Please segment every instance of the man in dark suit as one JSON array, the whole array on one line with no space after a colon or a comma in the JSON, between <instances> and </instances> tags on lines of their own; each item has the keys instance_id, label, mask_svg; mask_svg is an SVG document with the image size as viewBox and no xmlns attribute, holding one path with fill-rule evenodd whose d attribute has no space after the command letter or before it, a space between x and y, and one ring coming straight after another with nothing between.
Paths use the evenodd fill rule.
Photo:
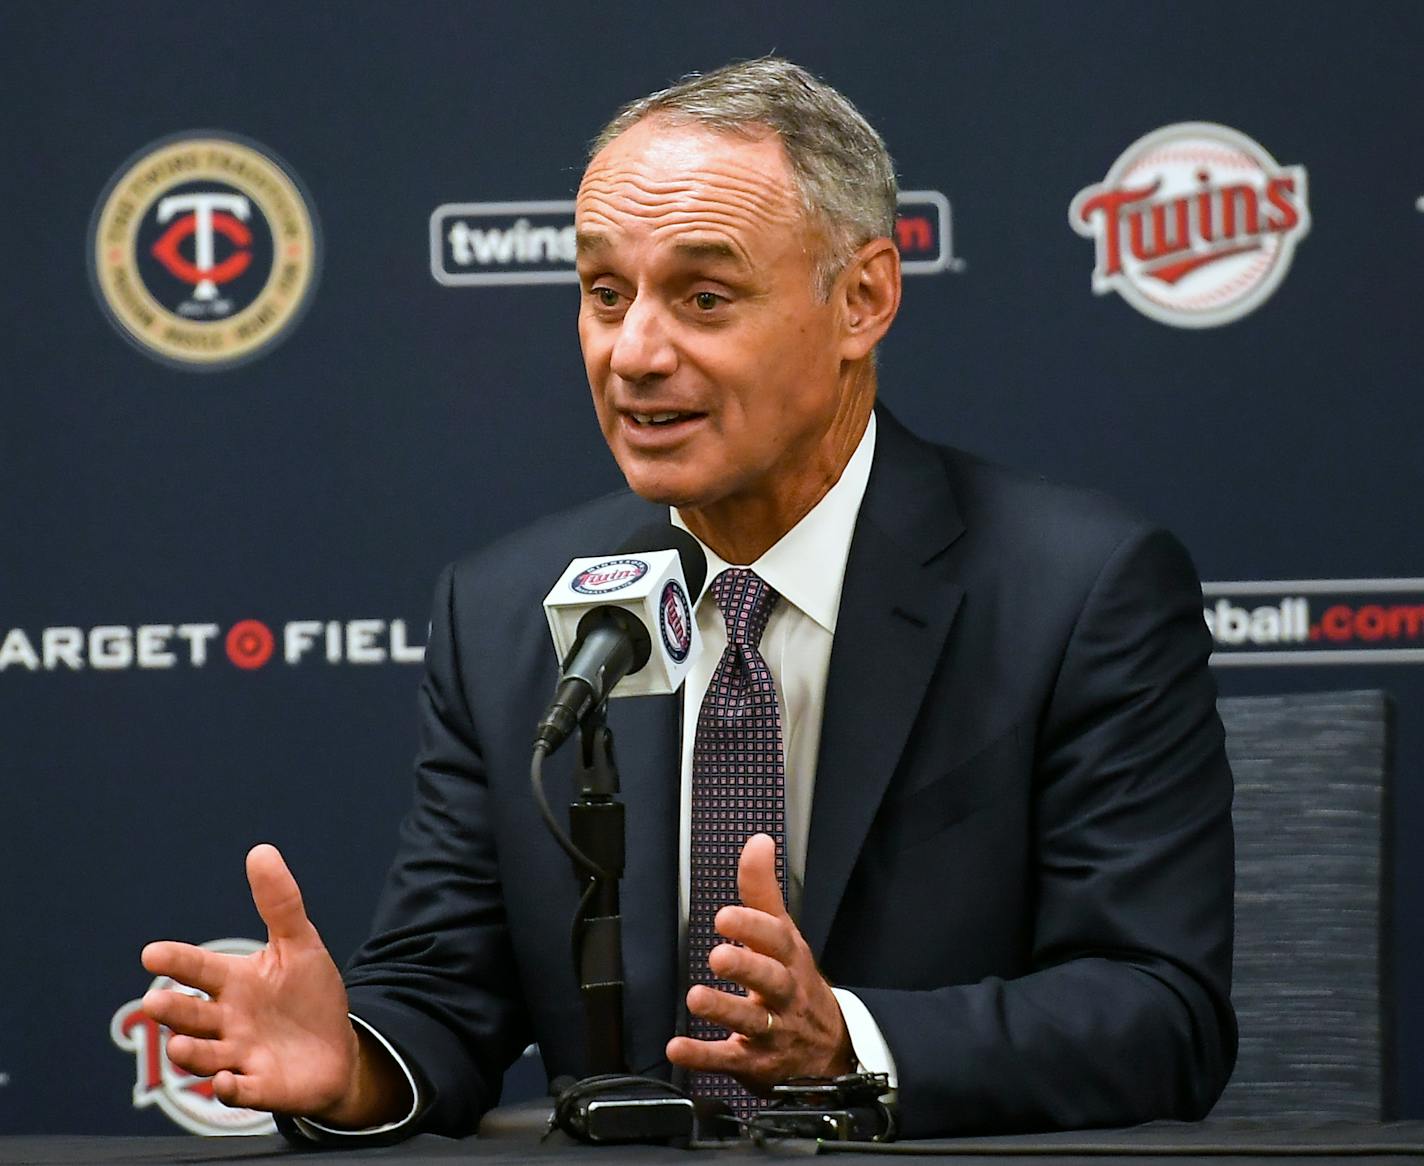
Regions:
<instances>
[{"instance_id":1,"label":"man in dark suit","mask_svg":"<svg viewBox=\"0 0 1424 1166\"><path fill-rule=\"evenodd\" d=\"M781 61L733 66L631 105L601 135L578 193L580 337L601 428L632 489L526 530L447 570L438 587L424 686L416 797L371 938L340 978L305 915L295 882L270 846L249 855L249 879L272 942L246 961L176 944L149 945L144 966L206 990L212 1001L154 992L144 1006L177 1032L168 1053L231 1102L302 1115L309 1136L468 1132L497 1097L501 1073L529 1039L538 1039L550 1075L583 1072L581 1008L566 948L575 884L526 792L531 733L557 678L538 601L571 557L608 550L648 518L674 514L707 548L713 571L762 604L750 621L716 585L696 609L711 651L682 694L614 704L629 840L624 906L631 1062L637 1070L729 1075L755 1091L791 1075L843 1073L858 1063L892 1075L905 1135L1072 1127L1203 1116L1228 1078L1236 1046L1229 995L1232 901L1231 791L1193 568L1177 542L1099 497L1034 482L909 435L876 401L875 351L900 303L892 173L880 139L839 94ZM776 689L760 712L772 755L775 840L758 833L728 857L707 843L724 704ZM727 861L735 893L709 905L707 888ZM556 797L568 790L567 758L554 757L546 778Z\"/></svg>"}]
</instances>

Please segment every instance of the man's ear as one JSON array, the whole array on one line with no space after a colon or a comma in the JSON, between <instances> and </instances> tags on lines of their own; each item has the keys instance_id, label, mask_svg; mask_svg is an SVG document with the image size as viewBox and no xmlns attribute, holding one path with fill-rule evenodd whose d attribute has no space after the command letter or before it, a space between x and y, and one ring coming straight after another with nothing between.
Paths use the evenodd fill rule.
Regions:
<instances>
[{"instance_id":1,"label":"man's ear","mask_svg":"<svg viewBox=\"0 0 1424 1166\"><path fill-rule=\"evenodd\" d=\"M899 252L889 238L879 238L866 243L857 251L836 283L835 294L843 298L843 322L841 342L841 358L848 361L860 360L870 353L888 330L898 310L901 294L901 273Z\"/></svg>"}]
</instances>

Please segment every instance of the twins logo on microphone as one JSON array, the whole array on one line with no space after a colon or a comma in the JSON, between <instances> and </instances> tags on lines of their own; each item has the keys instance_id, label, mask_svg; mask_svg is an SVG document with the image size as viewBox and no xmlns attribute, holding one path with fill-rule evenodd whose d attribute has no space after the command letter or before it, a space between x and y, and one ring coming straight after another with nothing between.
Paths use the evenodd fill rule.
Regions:
<instances>
[{"instance_id":1,"label":"twins logo on microphone","mask_svg":"<svg viewBox=\"0 0 1424 1166\"><path fill-rule=\"evenodd\" d=\"M641 560L629 558L604 561L585 569L571 581L570 586L573 591L587 595L601 595L620 590L631 585L647 573L649 564Z\"/></svg>"},{"instance_id":2,"label":"twins logo on microphone","mask_svg":"<svg viewBox=\"0 0 1424 1166\"><path fill-rule=\"evenodd\" d=\"M659 604L659 622L663 645L672 659L679 664L686 660L692 643L690 604L682 588L676 580L669 580L664 587Z\"/></svg>"}]
</instances>

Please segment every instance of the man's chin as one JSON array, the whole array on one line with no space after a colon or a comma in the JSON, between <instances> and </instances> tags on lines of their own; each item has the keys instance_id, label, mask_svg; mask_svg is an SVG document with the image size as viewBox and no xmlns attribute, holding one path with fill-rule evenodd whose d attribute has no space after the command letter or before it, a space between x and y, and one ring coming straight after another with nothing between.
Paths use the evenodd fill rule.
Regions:
<instances>
[{"instance_id":1,"label":"man's chin","mask_svg":"<svg viewBox=\"0 0 1424 1166\"><path fill-rule=\"evenodd\" d=\"M641 498L650 503L680 509L695 507L699 505L698 497L666 487L637 486L629 482L630 489Z\"/></svg>"},{"instance_id":2,"label":"man's chin","mask_svg":"<svg viewBox=\"0 0 1424 1166\"><path fill-rule=\"evenodd\" d=\"M649 503L681 509L706 505L720 496L719 492L705 488L699 490L687 482L674 479L663 475L625 471L625 480L630 490Z\"/></svg>"}]
</instances>

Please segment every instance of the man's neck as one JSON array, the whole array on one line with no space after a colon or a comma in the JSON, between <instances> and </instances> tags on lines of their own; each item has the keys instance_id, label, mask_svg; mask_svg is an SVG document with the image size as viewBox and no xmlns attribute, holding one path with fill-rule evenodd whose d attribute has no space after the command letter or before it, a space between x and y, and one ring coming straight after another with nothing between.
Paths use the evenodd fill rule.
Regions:
<instances>
[{"instance_id":1,"label":"man's neck","mask_svg":"<svg viewBox=\"0 0 1424 1166\"><path fill-rule=\"evenodd\" d=\"M738 566L755 562L811 511L837 482L863 437L874 405L874 386L872 381L869 393L852 394L852 403L836 417L809 463L786 488L764 495L727 497L705 507L678 507L678 513L688 530L725 561Z\"/></svg>"}]
</instances>

